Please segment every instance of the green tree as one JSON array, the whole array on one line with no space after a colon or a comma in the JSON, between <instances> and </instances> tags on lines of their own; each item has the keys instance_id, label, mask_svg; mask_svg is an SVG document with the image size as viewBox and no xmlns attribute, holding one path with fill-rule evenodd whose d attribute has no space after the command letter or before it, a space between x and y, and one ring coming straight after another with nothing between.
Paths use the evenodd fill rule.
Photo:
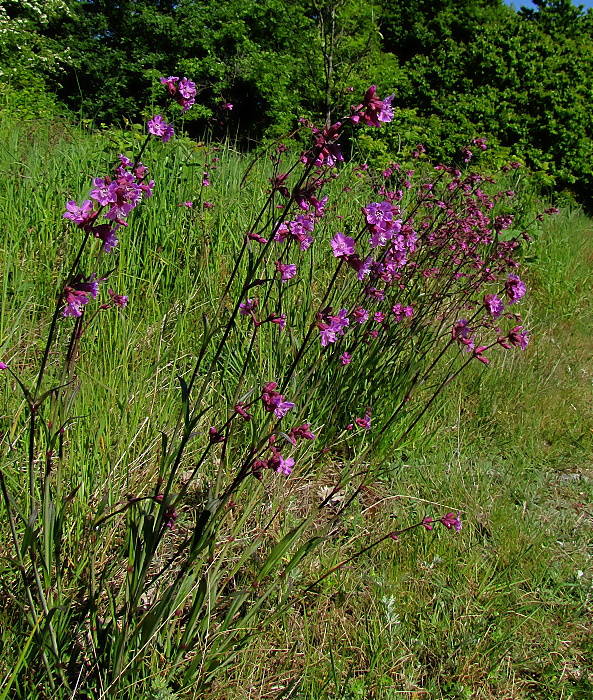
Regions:
<instances>
[{"instance_id":1,"label":"green tree","mask_svg":"<svg viewBox=\"0 0 593 700\"><path fill-rule=\"evenodd\" d=\"M70 1L62 0L1 0L0 5L0 87L6 106L11 110L25 116L43 112L55 111L55 101L47 94L47 81L53 79L64 71L70 59L68 48L47 34L48 27L54 21L61 21L72 13L72 5Z\"/></svg>"},{"instance_id":2,"label":"green tree","mask_svg":"<svg viewBox=\"0 0 593 700\"><path fill-rule=\"evenodd\" d=\"M408 79L399 92L401 110L392 127L392 132L404 129L428 143L433 154L449 159L464 141L478 135L488 136L492 143L525 158L531 167L586 196L593 182L593 118L589 107L593 93L593 35L590 15L575 7L567 0L539 0L537 9L517 12L496 2L460 3L457 20L452 20L455 13L451 2L440 2L422 30L422 18L430 14L427 4L420 0L414 5L423 11L414 16L418 33L424 37L423 45L413 43L415 29L410 29L402 55ZM473 13L482 17L458 33L458 18ZM391 26L392 40L398 27Z\"/></svg>"}]
</instances>

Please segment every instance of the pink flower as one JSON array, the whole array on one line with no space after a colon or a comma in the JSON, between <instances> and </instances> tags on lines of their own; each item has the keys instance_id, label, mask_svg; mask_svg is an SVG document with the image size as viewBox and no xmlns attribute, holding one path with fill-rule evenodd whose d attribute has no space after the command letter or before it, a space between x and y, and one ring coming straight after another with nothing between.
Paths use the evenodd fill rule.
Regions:
<instances>
[{"instance_id":1,"label":"pink flower","mask_svg":"<svg viewBox=\"0 0 593 700\"><path fill-rule=\"evenodd\" d=\"M273 382L269 382L263 387L261 396L262 402L266 411L271 412L279 419L283 418L295 405L294 403L286 401L284 396L276 391L277 383Z\"/></svg>"},{"instance_id":2,"label":"pink flower","mask_svg":"<svg viewBox=\"0 0 593 700\"><path fill-rule=\"evenodd\" d=\"M0 362L0 371L8 369L8 365L5 363L4 362Z\"/></svg>"},{"instance_id":3,"label":"pink flower","mask_svg":"<svg viewBox=\"0 0 593 700\"><path fill-rule=\"evenodd\" d=\"M352 112L351 121L356 124L361 123L370 126L379 127L382 123L386 123L392 121L394 114L392 104L394 94L381 101L376 95L377 86L371 85L365 94L361 104L352 108Z\"/></svg>"},{"instance_id":4,"label":"pink flower","mask_svg":"<svg viewBox=\"0 0 593 700\"><path fill-rule=\"evenodd\" d=\"M83 227L91 221L95 219L97 215L97 212L93 210L93 202L90 200L84 200L80 208L75 201L71 200L67 202L66 211L63 215L63 217L72 221L81 227Z\"/></svg>"},{"instance_id":5,"label":"pink flower","mask_svg":"<svg viewBox=\"0 0 593 700\"><path fill-rule=\"evenodd\" d=\"M414 310L412 306L405 306L399 303L392 306L392 312L394 315L396 321L401 321L405 318L411 318L414 314Z\"/></svg>"},{"instance_id":6,"label":"pink flower","mask_svg":"<svg viewBox=\"0 0 593 700\"><path fill-rule=\"evenodd\" d=\"M500 298L495 294L488 294L484 296L484 305L489 313L493 318L497 318L501 315L504 310L504 304Z\"/></svg>"},{"instance_id":7,"label":"pink flower","mask_svg":"<svg viewBox=\"0 0 593 700\"><path fill-rule=\"evenodd\" d=\"M82 307L90 301L90 298L96 298L98 294L100 280L96 280L94 274L85 282L80 281L72 284L72 286L66 286L64 293L65 306L62 312L63 317L78 317L82 316L83 311Z\"/></svg>"},{"instance_id":8,"label":"pink flower","mask_svg":"<svg viewBox=\"0 0 593 700\"><path fill-rule=\"evenodd\" d=\"M297 443L297 438L309 440L313 440L317 437L311 432L309 423L304 423L299 426L292 428L287 435L288 440L294 445L298 444Z\"/></svg>"},{"instance_id":9,"label":"pink flower","mask_svg":"<svg viewBox=\"0 0 593 700\"><path fill-rule=\"evenodd\" d=\"M180 105L183 111L187 111L195 102L197 91L195 83L185 77L181 79L178 76L160 77L160 82L165 86L170 96L174 98Z\"/></svg>"},{"instance_id":10,"label":"pink flower","mask_svg":"<svg viewBox=\"0 0 593 700\"><path fill-rule=\"evenodd\" d=\"M488 349L487 346L477 346L473 351L473 356L481 362L486 365L490 363L489 359L483 355L483 352Z\"/></svg>"},{"instance_id":11,"label":"pink flower","mask_svg":"<svg viewBox=\"0 0 593 700\"><path fill-rule=\"evenodd\" d=\"M173 529L173 528L178 517L178 514L176 510L172 508L168 508L164 514L164 524L167 529Z\"/></svg>"},{"instance_id":12,"label":"pink flower","mask_svg":"<svg viewBox=\"0 0 593 700\"><path fill-rule=\"evenodd\" d=\"M327 313L321 315L321 319L316 323L320 331L320 338L321 344L324 348L330 343L336 342L337 338L345 333L345 328L349 326L348 309L341 309L337 315L331 315Z\"/></svg>"},{"instance_id":13,"label":"pink flower","mask_svg":"<svg viewBox=\"0 0 593 700\"><path fill-rule=\"evenodd\" d=\"M195 83L184 77L179 82L178 94L176 97L177 101L180 105L183 111L187 111L195 102L197 91Z\"/></svg>"},{"instance_id":14,"label":"pink flower","mask_svg":"<svg viewBox=\"0 0 593 700\"><path fill-rule=\"evenodd\" d=\"M179 77L171 76L166 78L161 76L160 81L166 88L170 95L175 95L177 91L177 85L175 84L179 82Z\"/></svg>"},{"instance_id":15,"label":"pink flower","mask_svg":"<svg viewBox=\"0 0 593 700\"><path fill-rule=\"evenodd\" d=\"M335 257L346 257L354 254L355 248L355 240L339 232L331 239L330 243Z\"/></svg>"},{"instance_id":16,"label":"pink flower","mask_svg":"<svg viewBox=\"0 0 593 700\"><path fill-rule=\"evenodd\" d=\"M454 529L459 532L462 528L462 523L460 517L460 513L455 514L452 511L441 518L440 521L447 529Z\"/></svg>"},{"instance_id":17,"label":"pink flower","mask_svg":"<svg viewBox=\"0 0 593 700\"><path fill-rule=\"evenodd\" d=\"M430 531L433 530L434 526L434 519L429 516L425 516L422 521L422 525L425 529Z\"/></svg>"},{"instance_id":18,"label":"pink flower","mask_svg":"<svg viewBox=\"0 0 593 700\"><path fill-rule=\"evenodd\" d=\"M94 178L93 181L94 189L91 190L90 195L91 198L96 200L101 206L105 206L116 201L116 194L111 186L112 184L110 178L106 177L107 178Z\"/></svg>"},{"instance_id":19,"label":"pink flower","mask_svg":"<svg viewBox=\"0 0 593 700\"><path fill-rule=\"evenodd\" d=\"M371 225L387 228L389 222L393 221L393 205L388 201L384 201L379 203L375 202L369 204L363 208L367 223Z\"/></svg>"},{"instance_id":20,"label":"pink flower","mask_svg":"<svg viewBox=\"0 0 593 700\"><path fill-rule=\"evenodd\" d=\"M350 364L352 359L352 355L348 352L344 352L340 357L340 361L343 366Z\"/></svg>"},{"instance_id":21,"label":"pink flower","mask_svg":"<svg viewBox=\"0 0 593 700\"><path fill-rule=\"evenodd\" d=\"M297 266L294 264L283 264L279 259L275 264L277 271L281 273L281 281L288 281L296 275L297 271Z\"/></svg>"},{"instance_id":22,"label":"pink flower","mask_svg":"<svg viewBox=\"0 0 593 700\"><path fill-rule=\"evenodd\" d=\"M253 240L257 242L262 244L266 244L268 242L267 239L258 234L251 232L247 232L246 235L249 240Z\"/></svg>"},{"instance_id":23,"label":"pink flower","mask_svg":"<svg viewBox=\"0 0 593 700\"><path fill-rule=\"evenodd\" d=\"M515 326L509 333L507 337L508 341L511 346L520 347L523 351L527 348L529 341L529 336L527 331L523 330L523 326Z\"/></svg>"},{"instance_id":24,"label":"pink flower","mask_svg":"<svg viewBox=\"0 0 593 700\"><path fill-rule=\"evenodd\" d=\"M509 274L505 286L505 290L509 299L509 304L513 304L520 300L526 294L526 287L525 285L518 275L513 274Z\"/></svg>"},{"instance_id":25,"label":"pink flower","mask_svg":"<svg viewBox=\"0 0 593 700\"><path fill-rule=\"evenodd\" d=\"M281 329L279 330L284 330L286 326L286 314L283 314L279 315L271 316L269 319L270 322L275 324Z\"/></svg>"},{"instance_id":26,"label":"pink flower","mask_svg":"<svg viewBox=\"0 0 593 700\"><path fill-rule=\"evenodd\" d=\"M294 459L290 458L285 458L281 456L283 455L278 455L278 459L279 463L276 469L276 472L282 474L286 476L290 475L292 471L292 467L293 467L295 463Z\"/></svg>"},{"instance_id":27,"label":"pink flower","mask_svg":"<svg viewBox=\"0 0 593 700\"><path fill-rule=\"evenodd\" d=\"M95 237L101 240L103 244L102 248L103 252L110 253L119 242L116 233L119 224L112 225L106 224L101 224L92 228L92 232Z\"/></svg>"},{"instance_id":28,"label":"pink flower","mask_svg":"<svg viewBox=\"0 0 593 700\"><path fill-rule=\"evenodd\" d=\"M334 167L338 162L342 162L344 158L341 152L340 146L337 142L341 134L341 130L342 126L341 122L337 122L322 130L313 127L312 131L315 138L315 144L312 150L315 156L314 165L321 166ZM302 158L303 162L308 163L314 159L310 153L305 153Z\"/></svg>"},{"instance_id":29,"label":"pink flower","mask_svg":"<svg viewBox=\"0 0 593 700\"><path fill-rule=\"evenodd\" d=\"M320 340L322 347L326 347L328 344L336 342L337 338L335 331L331 327L330 325L322 323L318 323L318 327L320 331Z\"/></svg>"},{"instance_id":30,"label":"pink flower","mask_svg":"<svg viewBox=\"0 0 593 700\"><path fill-rule=\"evenodd\" d=\"M246 421L247 421L251 420L252 416L247 411L245 408L245 404L240 402L234 406L234 408L235 412L239 415Z\"/></svg>"},{"instance_id":31,"label":"pink flower","mask_svg":"<svg viewBox=\"0 0 593 700\"><path fill-rule=\"evenodd\" d=\"M156 115L146 123L149 133L158 137L165 143L169 141L174 134L174 130L172 126L165 121L161 115Z\"/></svg>"},{"instance_id":32,"label":"pink flower","mask_svg":"<svg viewBox=\"0 0 593 700\"><path fill-rule=\"evenodd\" d=\"M453 340L457 340L460 344L464 345L468 351L473 350L474 346L473 335L473 331L469 326L469 320L462 318L455 322L453 325L451 334Z\"/></svg>"},{"instance_id":33,"label":"pink flower","mask_svg":"<svg viewBox=\"0 0 593 700\"><path fill-rule=\"evenodd\" d=\"M111 298L112 303L115 307L122 308L126 307L128 303L128 297L123 295L116 294L112 289L108 289L108 293Z\"/></svg>"},{"instance_id":34,"label":"pink flower","mask_svg":"<svg viewBox=\"0 0 593 700\"><path fill-rule=\"evenodd\" d=\"M356 418L355 421L356 425L365 429L366 430L371 430L371 416L370 411L366 411L364 418Z\"/></svg>"},{"instance_id":35,"label":"pink flower","mask_svg":"<svg viewBox=\"0 0 593 700\"><path fill-rule=\"evenodd\" d=\"M465 163L469 162L473 157L473 153L469 148L465 147L462 150L463 159Z\"/></svg>"},{"instance_id":36,"label":"pink flower","mask_svg":"<svg viewBox=\"0 0 593 700\"><path fill-rule=\"evenodd\" d=\"M367 321L369 317L369 311L361 307L356 307L352 314L355 320L360 324L361 324Z\"/></svg>"},{"instance_id":37,"label":"pink flower","mask_svg":"<svg viewBox=\"0 0 593 700\"><path fill-rule=\"evenodd\" d=\"M258 298L249 298L244 302L239 305L239 313L242 315L251 315L257 307L258 303Z\"/></svg>"},{"instance_id":38,"label":"pink flower","mask_svg":"<svg viewBox=\"0 0 593 700\"><path fill-rule=\"evenodd\" d=\"M209 439L212 444L220 443L225 441L224 435L219 432L214 426L209 428Z\"/></svg>"}]
</instances>

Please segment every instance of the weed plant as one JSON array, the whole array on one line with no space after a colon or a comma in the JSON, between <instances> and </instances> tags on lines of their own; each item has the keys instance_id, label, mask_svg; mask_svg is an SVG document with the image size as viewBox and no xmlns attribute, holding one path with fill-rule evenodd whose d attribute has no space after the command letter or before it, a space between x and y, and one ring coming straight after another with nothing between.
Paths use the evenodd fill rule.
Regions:
<instances>
[{"instance_id":1,"label":"weed plant","mask_svg":"<svg viewBox=\"0 0 593 700\"><path fill-rule=\"evenodd\" d=\"M479 174L472 164L486 143L479 138L461 152L459 166L428 166L421 146L415 151L416 171L394 164L378 173L364 165L344 166L339 141L347 130L391 121L391 99L380 100L371 87L349 116L323 130L304 122L312 143L295 161L282 143L245 171L232 149L183 141L170 149L174 125L155 114L141 143L134 135L108 176L92 177L110 156L64 133L59 142L60 159L36 160L16 132L6 146L11 182L5 187L6 215L19 229L3 238L1 349L4 398L0 482L7 526L2 535L4 615L12 634L23 642L12 656L1 697L145 697L156 669L165 686L178 693L201 693L215 682L251 640L297 604L305 608L327 580L386 541L396 542L410 531L461 530L461 513L435 504L396 528L392 523L370 541L344 528L351 509L421 433L429 414L462 371L490 363L495 353L527 348L528 334L515 307L527 290L519 274L528 223L513 218L514 192ZM311 576L306 566L330 535L349 539L346 555ZM171 77L161 81L180 112L191 108L196 88L190 80ZM36 139L55 139L55 131L39 129ZM77 202L92 178L90 198ZM506 168L509 178L520 166L514 162ZM151 174L140 158L154 161Z\"/></svg>"}]
</instances>

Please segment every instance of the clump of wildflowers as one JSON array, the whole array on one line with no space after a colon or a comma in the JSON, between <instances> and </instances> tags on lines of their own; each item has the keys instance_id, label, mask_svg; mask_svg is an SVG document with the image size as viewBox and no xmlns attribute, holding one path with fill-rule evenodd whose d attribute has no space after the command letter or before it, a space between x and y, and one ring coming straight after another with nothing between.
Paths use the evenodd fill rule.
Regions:
<instances>
[{"instance_id":1,"label":"clump of wildflowers","mask_svg":"<svg viewBox=\"0 0 593 700\"><path fill-rule=\"evenodd\" d=\"M280 167L285 148L279 146L272 158L274 170L266 203L245 235L213 324L205 318L204 340L189 380L179 376L184 408L175 427L162 439L162 471L152 495L128 499L128 504L143 509L138 520L129 508L131 524L124 554L129 575L124 584L134 594L122 597L122 615L101 630L111 641L130 622L135 630L120 644L122 668L130 647L139 648L150 618L165 622L179 611L185 565L198 575L228 568L211 565L220 552L221 530L231 520L220 515L239 504L241 482L269 470L283 479L293 474L299 450L328 454L344 439L357 449L354 460L340 469L340 482L323 501L326 506L364 460L359 459L383 438L403 439L443 387L469 362L490 363L487 353L496 348L526 348L530 339L519 316L504 307L517 303L526 293L515 254L519 240L501 240L498 234L514 225L512 215L497 212L497 204L510 193L487 194L486 177L439 165L432 175L424 158L417 174L393 162L376 174L365 163L355 170L356 186L369 185L355 216L335 214L340 224L326 223L340 202L329 206L322 187L338 174L333 170L343 158L339 144L343 129L358 125L377 127L393 118L392 96L381 101L373 85L350 115L322 129L312 126L313 144L302 156L302 175L291 181L295 168ZM122 155L113 174L93 180L93 189L81 205L69 200L64 216L84 232L82 249L88 240L99 239L103 253L113 251L132 211L154 189L145 166ZM189 482L201 467L221 464L213 453L224 455L225 468L215 473L207 503L196 516L194 535L180 537L172 559L162 563L160 540L178 521L177 507L187 490L178 468L189 460L186 447L195 435L198 455ZM91 300L98 297L100 277L81 275L78 260L63 287L55 314L80 318ZM174 76L160 79L168 94L186 111L194 103L197 89L188 79ZM404 530L391 532L362 551L413 528L462 530L460 513L450 512L437 519L428 517ZM324 431L318 436L308 421L279 431L277 420L287 423L299 390L299 404L306 404ZM319 256L299 256L313 245L316 238L331 270L327 287L302 262ZM159 599L155 578L180 563L179 587ZM158 113L147 122L148 133L166 142L172 137L174 128ZM208 419L211 387L219 380L227 401L214 419ZM250 332L243 348L226 341L247 316ZM129 298L108 288L108 299L99 309L123 309ZM471 163L487 145L477 138L462 154ZM150 614L138 613L137 603L148 590L155 601ZM68 361L76 357L78 334L88 323L74 323ZM269 557L266 576L255 576L258 586L274 579L274 557ZM216 158L205 164L198 179L207 188ZM314 278L310 295L302 292L297 276ZM248 523L251 494L240 506L246 510L235 522ZM227 620L239 630L244 620L238 608ZM258 371L268 371L279 380L262 385ZM31 482L35 485L38 471L31 448ZM223 616L219 617L220 638L230 633ZM32 442L41 433L32 412ZM421 158L426 150L419 144L412 157ZM389 427L406 425L395 438ZM182 633L192 643L190 624ZM289 312L290 331L282 334ZM91 625L102 619L95 609ZM142 551L142 557L129 556L131 551ZM193 208L189 200L177 206ZM34 485L30 502L37 501Z\"/></svg>"},{"instance_id":2,"label":"clump of wildflowers","mask_svg":"<svg viewBox=\"0 0 593 700\"><path fill-rule=\"evenodd\" d=\"M154 181L145 181L149 170L141 163L134 163L124 155L119 155L119 163L115 169L114 176L98 177L93 179L93 186L89 195L90 199L85 199L80 207L74 200L68 202L63 217L74 222L77 226L101 241L103 252L110 253L118 244L117 232L120 227L127 225L127 218L143 199L152 195ZM100 216L107 220L99 223Z\"/></svg>"}]
</instances>

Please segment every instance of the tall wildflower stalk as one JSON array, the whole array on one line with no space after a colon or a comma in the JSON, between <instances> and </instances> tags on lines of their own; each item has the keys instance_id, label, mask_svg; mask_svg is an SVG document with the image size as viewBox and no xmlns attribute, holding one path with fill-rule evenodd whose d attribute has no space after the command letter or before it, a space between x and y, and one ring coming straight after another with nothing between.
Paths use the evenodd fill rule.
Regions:
<instances>
[{"instance_id":1,"label":"tall wildflower stalk","mask_svg":"<svg viewBox=\"0 0 593 700\"><path fill-rule=\"evenodd\" d=\"M339 141L349 129L378 126L393 119L392 98L380 99L372 86L348 116L321 129L304 122L312 143L295 162L287 162L287 148L281 144L272 155L269 191L242 239L213 309L199 320L202 330L192 366L179 377L180 409L162 433L158 464L140 493L123 493L93 506L78 547L78 563L61 559L78 490L64 492L67 447L63 434L75 418L76 366L87 329L105 314L126 308L128 298L109 286L111 255L133 221L129 216L156 188L141 160L151 137L168 143L175 127L158 113L147 122L148 136L135 159L120 155L112 175L94 178L88 200L68 202L64 216L80 233L71 266L58 291L35 382L29 388L7 362L0 365L21 390L28 409L28 424L21 451L27 466L26 494L11 494L4 469L0 469L0 488L15 554L8 567L29 629L26 657L10 681L20 698L43 686L60 697L130 697L141 690L151 658L164 659L170 688L205 687L231 662L261 625L373 547L417 528L461 529L460 513L428 514L420 522L384 534L312 580L303 580L300 568L382 467L380 447L402 445L441 393L472 362L489 363L492 352L527 347L528 335L515 306L525 294L517 254L527 232L511 235L513 191L496 191L493 181L471 168L474 152L487 148L482 138L461 153L467 167L427 166L419 146L417 173L394 164L380 173L358 165L356 192L345 186L339 198L366 197L363 204L344 216L330 196L343 157ZM291 511L292 483L316 479L316 464L328 467L332 481L321 500L297 517ZM173 76L160 79L170 99L185 112L195 102L196 86L190 80ZM64 360L59 369L52 360L61 342Z\"/></svg>"}]
</instances>

